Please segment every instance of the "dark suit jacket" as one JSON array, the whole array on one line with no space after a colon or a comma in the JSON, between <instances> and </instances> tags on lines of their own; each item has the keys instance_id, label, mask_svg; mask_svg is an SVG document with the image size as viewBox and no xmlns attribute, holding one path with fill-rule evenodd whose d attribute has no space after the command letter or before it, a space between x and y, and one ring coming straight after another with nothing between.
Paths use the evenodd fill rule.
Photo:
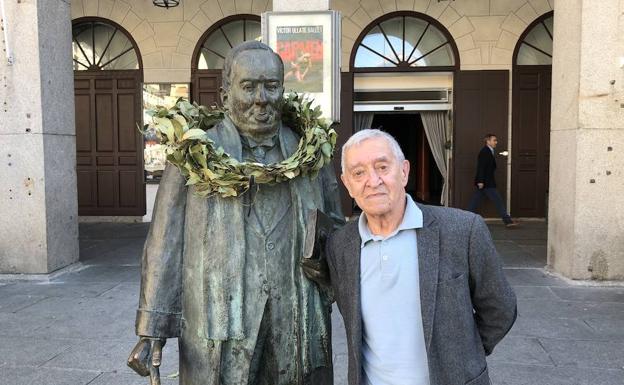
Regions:
<instances>
[{"instance_id":1,"label":"dark suit jacket","mask_svg":"<svg viewBox=\"0 0 624 385\"><path fill-rule=\"evenodd\" d=\"M485 357L506 334L514 323L516 316L516 298L503 273L501 264L487 227L480 216L462 210L430 206L418 205L423 213L423 228L417 230L421 308L431 385L485 385L490 383ZM362 376L362 323L360 301L360 238L356 220L333 233L329 240L326 252L334 294L346 327L348 350L348 371L349 385L360 385Z\"/></svg>"},{"instance_id":2,"label":"dark suit jacket","mask_svg":"<svg viewBox=\"0 0 624 385\"><path fill-rule=\"evenodd\" d=\"M495 188L496 186L495 178L496 162L495 157L492 152L488 146L484 146L481 150L478 156L477 169L475 180L475 184L480 183L484 183L484 188Z\"/></svg>"}]
</instances>

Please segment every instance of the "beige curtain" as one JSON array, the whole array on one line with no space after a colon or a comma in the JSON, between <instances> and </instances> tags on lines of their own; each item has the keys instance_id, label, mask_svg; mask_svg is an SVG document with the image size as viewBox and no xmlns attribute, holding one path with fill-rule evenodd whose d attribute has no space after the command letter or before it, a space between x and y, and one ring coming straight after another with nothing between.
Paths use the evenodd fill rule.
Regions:
<instances>
[{"instance_id":1,"label":"beige curtain","mask_svg":"<svg viewBox=\"0 0 624 385\"><path fill-rule=\"evenodd\" d=\"M446 151L447 135L447 111L422 111L420 113L427 139L437 166L444 180L440 203L446 206L448 193L448 171Z\"/></svg>"},{"instance_id":2,"label":"beige curtain","mask_svg":"<svg viewBox=\"0 0 624 385\"><path fill-rule=\"evenodd\" d=\"M374 112L355 112L354 115L353 126L354 124L354 133L362 130L371 128L374 116Z\"/></svg>"}]
</instances>

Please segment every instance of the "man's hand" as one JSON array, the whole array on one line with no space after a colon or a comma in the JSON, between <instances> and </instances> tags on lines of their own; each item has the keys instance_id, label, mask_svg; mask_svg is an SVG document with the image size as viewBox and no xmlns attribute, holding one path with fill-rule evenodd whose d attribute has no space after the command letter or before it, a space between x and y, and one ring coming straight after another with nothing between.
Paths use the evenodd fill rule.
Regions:
<instances>
[{"instance_id":1,"label":"man's hand","mask_svg":"<svg viewBox=\"0 0 624 385\"><path fill-rule=\"evenodd\" d=\"M478 190L479 189L483 189L484 187L484 183L477 183Z\"/></svg>"},{"instance_id":2,"label":"man's hand","mask_svg":"<svg viewBox=\"0 0 624 385\"><path fill-rule=\"evenodd\" d=\"M127 365L140 375L143 376L150 376L150 385L161 385L160 378L159 368L161 364L162 354L162 349L166 343L165 339L145 337L141 337L139 341L135 346L128 358Z\"/></svg>"}]
</instances>

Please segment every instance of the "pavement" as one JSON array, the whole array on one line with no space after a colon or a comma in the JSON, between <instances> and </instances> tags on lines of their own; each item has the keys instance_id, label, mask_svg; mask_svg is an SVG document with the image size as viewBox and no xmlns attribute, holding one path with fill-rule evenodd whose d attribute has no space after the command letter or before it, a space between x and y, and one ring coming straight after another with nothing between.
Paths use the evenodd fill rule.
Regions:
<instances>
[{"instance_id":1,"label":"pavement","mask_svg":"<svg viewBox=\"0 0 624 385\"><path fill-rule=\"evenodd\" d=\"M139 290L139 258L148 227L144 224L80 224L81 268L40 281L10 282L0 279L0 385L44 384L49 385L146 385L150 381L135 374L125 364L127 356L136 341L133 330ZM624 385L624 287L580 286L548 274L543 268L546 262L546 225L541 222L527 222L517 229L509 230L498 224L491 224L490 229L505 266L505 271L518 296L519 317L512 330L488 359L493 385ZM335 385L346 385L346 348L343 324L338 312L333 312ZM175 341L170 341L163 350L162 385L177 383L177 347Z\"/></svg>"}]
</instances>

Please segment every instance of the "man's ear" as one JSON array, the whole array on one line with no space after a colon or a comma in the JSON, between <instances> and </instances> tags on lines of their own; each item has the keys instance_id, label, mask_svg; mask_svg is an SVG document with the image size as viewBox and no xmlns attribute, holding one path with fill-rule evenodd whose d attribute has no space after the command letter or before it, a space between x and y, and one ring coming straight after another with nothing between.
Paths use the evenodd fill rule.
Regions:
<instances>
[{"instance_id":1,"label":"man's ear","mask_svg":"<svg viewBox=\"0 0 624 385\"><path fill-rule=\"evenodd\" d=\"M221 104L227 109L228 109L229 97L228 99L229 93L229 92L222 87L220 87L219 90L220 94Z\"/></svg>"},{"instance_id":2,"label":"man's ear","mask_svg":"<svg viewBox=\"0 0 624 385\"><path fill-rule=\"evenodd\" d=\"M405 187L407 184L409 177L410 166L410 162L408 160L404 160L402 165L403 181L403 186Z\"/></svg>"}]
</instances>

